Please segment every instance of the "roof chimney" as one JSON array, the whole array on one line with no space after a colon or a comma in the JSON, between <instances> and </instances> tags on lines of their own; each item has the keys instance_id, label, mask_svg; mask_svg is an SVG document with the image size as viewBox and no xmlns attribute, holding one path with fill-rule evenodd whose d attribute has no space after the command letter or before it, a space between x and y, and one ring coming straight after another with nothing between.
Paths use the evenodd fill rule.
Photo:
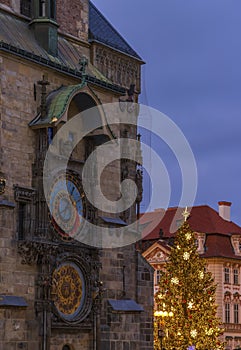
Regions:
<instances>
[{"instance_id":1,"label":"roof chimney","mask_svg":"<svg viewBox=\"0 0 241 350\"><path fill-rule=\"evenodd\" d=\"M219 208L219 216L223 218L225 220L230 221L230 208L232 204L231 202L224 201L220 201L218 202Z\"/></svg>"}]
</instances>

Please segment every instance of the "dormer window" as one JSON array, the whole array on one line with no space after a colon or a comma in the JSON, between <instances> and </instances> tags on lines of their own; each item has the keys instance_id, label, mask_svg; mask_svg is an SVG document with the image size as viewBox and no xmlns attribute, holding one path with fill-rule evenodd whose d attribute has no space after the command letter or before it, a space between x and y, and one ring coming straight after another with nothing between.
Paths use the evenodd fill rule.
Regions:
<instances>
[{"instance_id":1,"label":"dormer window","mask_svg":"<svg viewBox=\"0 0 241 350\"><path fill-rule=\"evenodd\" d=\"M46 15L46 1L44 0L39 0L39 17L45 17Z\"/></svg>"},{"instance_id":2,"label":"dormer window","mask_svg":"<svg viewBox=\"0 0 241 350\"><path fill-rule=\"evenodd\" d=\"M38 5L38 17L47 17L51 19L55 20L56 16L56 7L55 0L39 0Z\"/></svg>"},{"instance_id":3,"label":"dormer window","mask_svg":"<svg viewBox=\"0 0 241 350\"><path fill-rule=\"evenodd\" d=\"M56 57L58 54L58 32L57 34L58 25L55 20L56 14L56 4L55 0L37 0L33 2L33 10L32 8L33 15L33 19L30 24L30 28L33 30L35 38L39 45L51 55Z\"/></svg>"}]
</instances>

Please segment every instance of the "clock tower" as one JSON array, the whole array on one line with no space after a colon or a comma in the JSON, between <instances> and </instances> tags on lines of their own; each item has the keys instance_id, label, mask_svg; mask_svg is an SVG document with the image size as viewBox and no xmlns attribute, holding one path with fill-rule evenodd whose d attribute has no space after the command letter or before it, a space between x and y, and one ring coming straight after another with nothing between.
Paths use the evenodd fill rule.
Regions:
<instances>
[{"instance_id":1,"label":"clock tower","mask_svg":"<svg viewBox=\"0 0 241 350\"><path fill-rule=\"evenodd\" d=\"M103 232L125 232L124 239L134 236L135 230L126 230L137 218L142 195L141 152L137 133L138 97L141 91L140 80L142 60L92 3L87 0L58 0L54 1L0 0L0 19L3 30L0 46L1 83L0 176L0 276L1 280L0 303L0 319L3 325L0 347L7 350L23 349L30 350L103 350L110 349L153 350L152 320L153 270L135 248L135 240L127 241L123 244L116 244L119 238L110 237L109 245L103 238ZM129 190L128 185L120 191L121 183L136 183L137 193L133 203L128 206L122 198ZM119 150L118 157L105 164L105 157L98 151L109 145ZM104 106L115 106L111 116L117 116L114 122L109 119ZM134 153L139 155L133 160L129 159L130 145L135 142ZM103 209L99 187L106 202L111 203L110 210ZM123 210L113 211L111 207L122 201ZM125 141L120 146L119 138ZM91 167L86 166L91 158ZM129 117L122 120L123 114ZM113 153L107 152L108 157Z\"/></svg>"}]
</instances>

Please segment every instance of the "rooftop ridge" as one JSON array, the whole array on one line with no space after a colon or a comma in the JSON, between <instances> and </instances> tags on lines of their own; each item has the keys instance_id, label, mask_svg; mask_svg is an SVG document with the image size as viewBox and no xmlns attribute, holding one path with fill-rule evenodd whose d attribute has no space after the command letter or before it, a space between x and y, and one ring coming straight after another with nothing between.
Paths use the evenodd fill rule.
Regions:
<instances>
[{"instance_id":1,"label":"rooftop ridge","mask_svg":"<svg viewBox=\"0 0 241 350\"><path fill-rule=\"evenodd\" d=\"M190 213L188 220L188 222L192 230L196 232L210 234L210 235L215 234L226 236L238 234L241 235L241 226L240 226L232 221L228 221L221 217L218 211L214 209L210 206L206 204L194 206L189 209ZM178 216L175 224L173 221L175 213L179 208L180 219L183 219L181 215L182 207L170 207L164 212L160 209L145 213L140 215L140 222L143 228L143 240L158 239L160 238L160 230L162 230L164 238L172 237L176 235L171 231L174 226L176 232L180 225Z\"/></svg>"},{"instance_id":2,"label":"rooftop ridge","mask_svg":"<svg viewBox=\"0 0 241 350\"><path fill-rule=\"evenodd\" d=\"M128 43L112 24L105 17L94 4L90 1L89 4L89 24L90 34L93 35L93 38L89 37L89 41L97 39L100 43L101 43L105 44L116 49L117 49L123 53L127 54L141 61L143 61L142 59L137 53ZM122 47L118 44L114 44L111 40L103 39L102 37L95 34L93 32L94 29L92 25L93 25L94 15L92 18L93 12L95 12L95 14L101 18L101 19L114 33L124 45ZM105 35L107 34L106 32Z\"/></svg>"}]
</instances>

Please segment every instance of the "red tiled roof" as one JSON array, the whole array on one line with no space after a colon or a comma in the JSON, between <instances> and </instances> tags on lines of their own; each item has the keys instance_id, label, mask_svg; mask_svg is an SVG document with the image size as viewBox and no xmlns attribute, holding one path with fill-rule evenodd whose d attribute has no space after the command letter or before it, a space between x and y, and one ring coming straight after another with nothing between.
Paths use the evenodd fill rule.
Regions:
<instances>
[{"instance_id":1,"label":"red tiled roof","mask_svg":"<svg viewBox=\"0 0 241 350\"><path fill-rule=\"evenodd\" d=\"M231 258L240 259L241 257L236 255L235 254L231 243L230 236L231 235L209 234L206 236L206 240L205 244L206 250L204 254L202 256L207 258L208 257L220 257Z\"/></svg>"},{"instance_id":2,"label":"red tiled roof","mask_svg":"<svg viewBox=\"0 0 241 350\"><path fill-rule=\"evenodd\" d=\"M163 236L161 237L166 238L173 237L178 228L178 226L183 218L182 213L184 209L182 208L169 208L166 212L162 209L159 209L152 212L146 213L141 215L140 222L143 226L143 230L142 234L143 240L154 240L160 238L160 230L162 230ZM218 212L213 209L207 205L201 205L199 206L194 206L191 211L188 222L192 230L198 232L207 233L230 234L241 234L241 227L231 221L224 220L223 218L219 216Z\"/></svg>"},{"instance_id":3,"label":"red tiled roof","mask_svg":"<svg viewBox=\"0 0 241 350\"><path fill-rule=\"evenodd\" d=\"M219 234L216 233L212 234L207 234L206 236L205 247L205 251L201 256L205 258L228 258L241 260L241 256L235 254L231 241L230 236L231 238L231 234ZM161 247L165 247L166 250L169 247L170 250L170 246L168 246L168 243L163 240L158 240L157 242ZM152 243L153 247L154 243Z\"/></svg>"}]
</instances>

